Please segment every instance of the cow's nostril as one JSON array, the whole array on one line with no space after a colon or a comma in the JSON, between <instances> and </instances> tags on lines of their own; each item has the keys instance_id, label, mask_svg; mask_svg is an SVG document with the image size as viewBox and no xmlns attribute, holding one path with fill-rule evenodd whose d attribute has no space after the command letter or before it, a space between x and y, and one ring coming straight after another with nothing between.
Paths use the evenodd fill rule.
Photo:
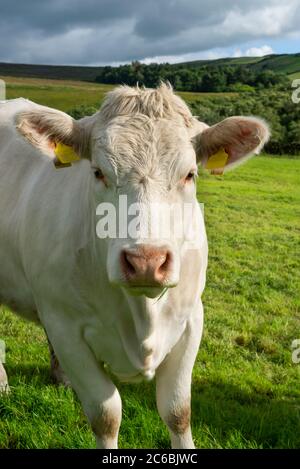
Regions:
<instances>
[{"instance_id":1,"label":"cow's nostril","mask_svg":"<svg viewBox=\"0 0 300 469\"><path fill-rule=\"evenodd\" d=\"M169 270L171 262L171 256L169 252L165 252L167 253L163 256L160 266L158 268L158 273L161 274L166 274Z\"/></svg>"},{"instance_id":2,"label":"cow's nostril","mask_svg":"<svg viewBox=\"0 0 300 469\"><path fill-rule=\"evenodd\" d=\"M167 280L172 270L172 259L171 252L166 249L153 247L139 247L137 249L123 250L120 258L122 271L126 281L132 285L155 286L164 284Z\"/></svg>"},{"instance_id":3,"label":"cow's nostril","mask_svg":"<svg viewBox=\"0 0 300 469\"><path fill-rule=\"evenodd\" d=\"M125 271L130 275L134 275L136 272L136 270L133 264L134 263L131 263L129 254L123 251L121 255L121 261L123 265Z\"/></svg>"}]
</instances>

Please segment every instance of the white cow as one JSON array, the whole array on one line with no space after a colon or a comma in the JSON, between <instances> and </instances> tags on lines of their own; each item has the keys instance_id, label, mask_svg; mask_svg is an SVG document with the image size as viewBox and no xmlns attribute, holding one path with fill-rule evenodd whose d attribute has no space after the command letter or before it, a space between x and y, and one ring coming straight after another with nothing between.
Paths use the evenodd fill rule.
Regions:
<instances>
[{"instance_id":1,"label":"white cow","mask_svg":"<svg viewBox=\"0 0 300 469\"><path fill-rule=\"evenodd\" d=\"M42 324L53 347L52 359L55 374L63 380L58 361L82 403L100 448L116 448L121 417L121 400L116 387L106 372L107 368L122 381L134 381L156 377L157 405L159 413L169 429L172 448L193 448L190 420L190 400L191 376L202 333L203 312L201 297L204 288L208 253L204 222L196 197L195 177L198 162L218 173L230 168L260 150L269 137L268 129L263 121L252 117L232 117L210 127L194 118L185 104L166 84L156 89L119 87L108 94L99 112L76 122L67 114L20 99L0 103L0 301L22 316ZM124 217L124 209L119 207L120 196L127 196L129 208L138 203L144 207L138 218L137 236L118 235L101 239L96 231L100 219L101 203L112 203L118 219ZM172 230L165 238L144 234L141 227L153 228L157 221L150 209L156 203L163 208L163 217L167 216L166 207L193 207L193 216L184 220L184 227L194 228L192 237L185 233L174 238ZM68 167L56 168L53 162L63 158L56 148L72 150L81 159ZM8 385L4 368L0 363L0 381L3 389ZM172 223L179 217L178 211L169 215Z\"/></svg>"}]
</instances>

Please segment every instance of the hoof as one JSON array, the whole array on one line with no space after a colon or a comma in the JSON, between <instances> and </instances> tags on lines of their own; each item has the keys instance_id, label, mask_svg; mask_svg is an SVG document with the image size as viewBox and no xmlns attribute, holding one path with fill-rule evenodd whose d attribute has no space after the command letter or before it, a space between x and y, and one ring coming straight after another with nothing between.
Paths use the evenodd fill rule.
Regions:
<instances>
[{"instance_id":1,"label":"hoof","mask_svg":"<svg viewBox=\"0 0 300 469\"><path fill-rule=\"evenodd\" d=\"M67 388L71 388L71 384L68 378L60 366L58 366L53 369L51 369L51 378L55 385L62 385Z\"/></svg>"}]
</instances>

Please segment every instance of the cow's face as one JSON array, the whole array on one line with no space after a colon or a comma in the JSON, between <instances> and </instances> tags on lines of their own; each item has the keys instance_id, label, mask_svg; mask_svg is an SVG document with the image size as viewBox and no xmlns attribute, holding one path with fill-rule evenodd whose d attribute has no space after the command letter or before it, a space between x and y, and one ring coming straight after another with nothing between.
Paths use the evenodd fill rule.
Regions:
<instances>
[{"instance_id":1,"label":"cow's face","mask_svg":"<svg viewBox=\"0 0 300 469\"><path fill-rule=\"evenodd\" d=\"M211 128L194 118L187 107L167 86L163 85L156 90L122 87L110 93L99 113L76 122L64 113L44 108L17 115L17 126L24 136L53 158L53 147L56 142L60 142L72 148L80 157L90 160L91 196L91 211L97 206L97 227L98 243L106 260L108 279L114 284L126 289L130 294L157 297L167 288L176 286L179 280L181 263L185 249L199 247L204 229L196 199L195 179L197 172L197 164L208 165L217 173L225 171L260 150L268 138L268 129L262 121L256 118L236 117L228 118ZM227 155L225 160L217 156L221 153Z\"/></svg>"},{"instance_id":2,"label":"cow's face","mask_svg":"<svg viewBox=\"0 0 300 469\"><path fill-rule=\"evenodd\" d=\"M190 229L193 212L197 208L195 182L197 174L196 156L189 131L186 127L165 119L152 119L143 115L137 116L117 116L104 125L100 123L94 127L92 137L92 147L91 166L94 173L94 188L97 200L99 219L97 231L107 246L107 267L109 279L113 283L127 288L131 294L159 295L163 289L176 286L179 280L181 253L187 242L192 243Z\"/></svg>"}]
</instances>

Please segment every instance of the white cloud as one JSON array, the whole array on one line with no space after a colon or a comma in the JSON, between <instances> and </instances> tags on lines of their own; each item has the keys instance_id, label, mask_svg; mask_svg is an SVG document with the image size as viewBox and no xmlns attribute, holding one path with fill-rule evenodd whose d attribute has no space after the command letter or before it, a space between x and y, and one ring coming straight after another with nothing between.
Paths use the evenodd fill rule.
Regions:
<instances>
[{"instance_id":1,"label":"white cloud","mask_svg":"<svg viewBox=\"0 0 300 469\"><path fill-rule=\"evenodd\" d=\"M243 53L241 49L240 48L236 48L233 54L231 55L235 58L242 57L243 55Z\"/></svg>"},{"instance_id":2,"label":"white cloud","mask_svg":"<svg viewBox=\"0 0 300 469\"><path fill-rule=\"evenodd\" d=\"M210 50L203 52L196 52L178 55L165 55L159 56L147 57L140 62L147 64L154 63L176 63L193 61L198 60L213 60L218 59L224 56L224 51L220 50Z\"/></svg>"},{"instance_id":3,"label":"white cloud","mask_svg":"<svg viewBox=\"0 0 300 469\"><path fill-rule=\"evenodd\" d=\"M297 30L296 26L294 22L299 13L299 0L289 0L284 3L281 1L274 0L269 2L265 1L264 4L259 7L256 5L249 7L248 11L243 11L239 9L232 8L223 19L222 28L224 33L232 35L237 34L246 34L250 37L264 36L269 37L275 37L288 31L291 29Z\"/></svg>"},{"instance_id":4,"label":"white cloud","mask_svg":"<svg viewBox=\"0 0 300 469\"><path fill-rule=\"evenodd\" d=\"M246 50L245 55L248 57L261 57L267 55L273 54L274 53L273 48L267 45L263 45L262 47L253 47Z\"/></svg>"},{"instance_id":5,"label":"white cloud","mask_svg":"<svg viewBox=\"0 0 300 469\"><path fill-rule=\"evenodd\" d=\"M267 45L264 45L260 47L253 47L249 48L244 51L240 48L235 49L234 54L233 52L233 57L240 57L244 56L251 57L261 57L267 55L273 54L274 52L271 46Z\"/></svg>"}]
</instances>

